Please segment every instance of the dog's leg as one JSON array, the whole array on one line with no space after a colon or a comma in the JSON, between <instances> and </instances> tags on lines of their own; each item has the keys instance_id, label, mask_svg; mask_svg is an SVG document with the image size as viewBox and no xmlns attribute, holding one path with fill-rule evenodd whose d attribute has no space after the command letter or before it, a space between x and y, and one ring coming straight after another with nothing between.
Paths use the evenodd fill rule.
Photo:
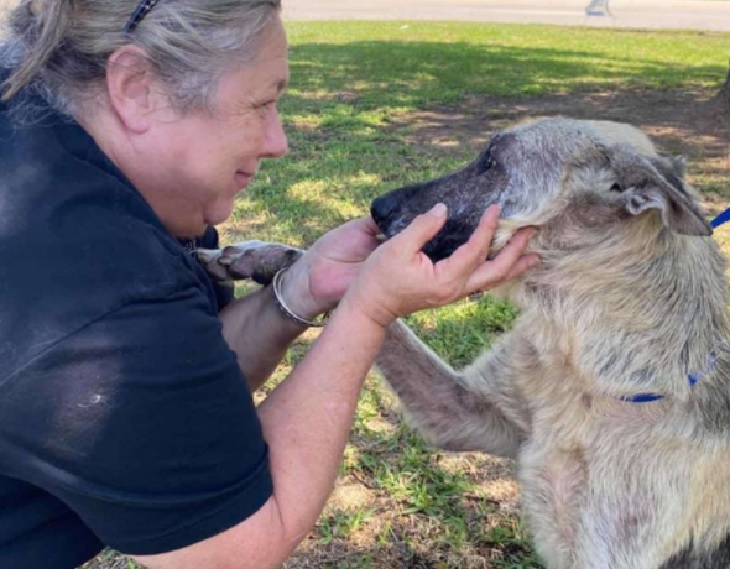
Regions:
<instances>
[{"instance_id":1,"label":"dog's leg","mask_svg":"<svg viewBox=\"0 0 730 569\"><path fill-rule=\"evenodd\" d=\"M277 271L291 265L301 257L304 252L298 249L277 243L258 241L244 241L218 250L198 249L196 253L199 259L209 274L218 280L225 281L250 279L260 284L266 285L270 283Z\"/></svg>"},{"instance_id":2,"label":"dog's leg","mask_svg":"<svg viewBox=\"0 0 730 569\"><path fill-rule=\"evenodd\" d=\"M480 373L457 373L428 348L400 320L389 327L384 345L375 363L402 403L409 422L435 446L449 450L478 450L514 458L520 443L529 430L529 419L511 385L512 371L503 346L496 347L473 368Z\"/></svg>"}]
</instances>

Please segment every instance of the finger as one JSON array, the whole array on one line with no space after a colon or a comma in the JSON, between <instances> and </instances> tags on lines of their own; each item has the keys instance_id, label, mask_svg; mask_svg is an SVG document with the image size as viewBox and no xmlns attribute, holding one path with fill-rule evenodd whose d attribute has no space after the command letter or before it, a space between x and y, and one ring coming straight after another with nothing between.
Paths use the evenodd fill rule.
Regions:
<instances>
[{"instance_id":1,"label":"finger","mask_svg":"<svg viewBox=\"0 0 730 569\"><path fill-rule=\"evenodd\" d=\"M429 212L418 216L402 231L390 240L398 242L398 246L409 252L417 252L432 238L436 235L443 226L447 218L447 209L444 204L440 203L434 206Z\"/></svg>"},{"instance_id":2,"label":"finger","mask_svg":"<svg viewBox=\"0 0 730 569\"><path fill-rule=\"evenodd\" d=\"M527 255L524 255L515 263L505 279L503 280L507 281L517 277L523 273L536 265L540 262L539 256L534 254ZM485 290L489 288L489 284L478 283L467 288L467 290L474 290L473 286L477 286L476 290L468 295L470 300L478 300L484 295Z\"/></svg>"},{"instance_id":3,"label":"finger","mask_svg":"<svg viewBox=\"0 0 730 569\"><path fill-rule=\"evenodd\" d=\"M374 237L381 233L380 229L375 222L370 216L359 218L349 222L354 224L365 233Z\"/></svg>"},{"instance_id":4,"label":"finger","mask_svg":"<svg viewBox=\"0 0 730 569\"><path fill-rule=\"evenodd\" d=\"M502 280L508 278L515 265L522 256L531 238L534 234L535 230L531 228L529 229L522 229L515 233L511 240L500 252L494 260L484 263L472 276L468 282L468 287L475 285L478 290Z\"/></svg>"},{"instance_id":5,"label":"finger","mask_svg":"<svg viewBox=\"0 0 730 569\"><path fill-rule=\"evenodd\" d=\"M476 246L479 252L482 262L486 257L497 230L499 219L501 212L501 206L494 204L487 208L483 215L477 228L467 243L467 244Z\"/></svg>"},{"instance_id":6,"label":"finger","mask_svg":"<svg viewBox=\"0 0 730 569\"><path fill-rule=\"evenodd\" d=\"M531 268L537 265L540 261L539 256L534 254L527 255L523 255L513 266L506 278L507 280L512 279L520 275Z\"/></svg>"},{"instance_id":7,"label":"finger","mask_svg":"<svg viewBox=\"0 0 730 569\"><path fill-rule=\"evenodd\" d=\"M497 228L501 208L497 205L490 205L482 216L476 229L467 242L459 247L449 258L442 261L443 264L454 268L459 267L463 270L472 270L484 262L486 258Z\"/></svg>"}]
</instances>

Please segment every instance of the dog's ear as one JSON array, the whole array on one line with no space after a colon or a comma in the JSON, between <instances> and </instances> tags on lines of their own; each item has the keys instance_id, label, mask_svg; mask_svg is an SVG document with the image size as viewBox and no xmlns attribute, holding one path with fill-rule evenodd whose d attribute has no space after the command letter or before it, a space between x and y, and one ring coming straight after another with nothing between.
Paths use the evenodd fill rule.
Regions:
<instances>
[{"instance_id":1,"label":"dog's ear","mask_svg":"<svg viewBox=\"0 0 730 569\"><path fill-rule=\"evenodd\" d=\"M658 211L665 226L676 233L684 235L703 236L711 236L713 230L693 200L683 181L684 165L681 160L659 156L648 156L640 155L625 147L613 147L610 153L611 163L618 182L612 189L620 193L620 199L627 211L633 215L639 215L649 211Z\"/></svg>"}]
</instances>

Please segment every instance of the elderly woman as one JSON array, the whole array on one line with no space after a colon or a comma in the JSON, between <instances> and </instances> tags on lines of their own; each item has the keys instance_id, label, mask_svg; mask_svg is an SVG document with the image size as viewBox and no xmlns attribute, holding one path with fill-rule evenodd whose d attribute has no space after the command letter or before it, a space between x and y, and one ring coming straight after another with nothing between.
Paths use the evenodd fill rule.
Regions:
<instances>
[{"instance_id":1,"label":"elderly woman","mask_svg":"<svg viewBox=\"0 0 730 569\"><path fill-rule=\"evenodd\" d=\"M248 186L262 159L281 157L288 149L276 105L287 83L287 48L277 0L94 0L22 0L11 13L2 51L3 102L0 106L0 388L0 567L7 569L70 569L92 558L105 544L131 555L152 569L279 567L314 524L333 485L362 383L383 341L384 329L396 318L422 308L446 304L522 271L536 260L522 255L529 234L520 233L495 261L484 262L499 212L491 208L471 240L449 259L434 265L419 250L445 223L443 207L422 215L398 236L380 246L370 218L353 221L326 234L283 275L277 299L269 286L236 301L213 283L189 251L196 246L216 246L214 226L229 217L237 194ZM288 345L319 314L336 307L320 338L288 378L256 409L250 396L278 363Z\"/></svg>"}]
</instances>

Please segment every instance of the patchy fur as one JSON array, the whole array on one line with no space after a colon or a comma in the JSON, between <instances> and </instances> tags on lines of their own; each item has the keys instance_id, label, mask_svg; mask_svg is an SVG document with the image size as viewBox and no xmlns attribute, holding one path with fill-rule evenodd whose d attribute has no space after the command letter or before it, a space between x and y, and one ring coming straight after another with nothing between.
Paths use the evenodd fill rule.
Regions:
<instances>
[{"instance_id":1,"label":"patchy fur","mask_svg":"<svg viewBox=\"0 0 730 569\"><path fill-rule=\"evenodd\" d=\"M446 256L467 238L487 205L500 203L504 215L494 247L496 252L520 226L538 227L531 249L542 257L542 264L497 291L518 304L522 312L513 329L465 370L455 371L441 361L400 321L391 326L377 365L399 397L410 422L436 446L454 450L479 450L517 459L525 519L548 569L725 569L730 566L730 361L723 258L697 205L695 193L683 180L682 163L658 155L648 139L638 129L622 124L555 119L532 123L494 137L488 149L489 168L484 169L485 153L463 170L439 180L395 191L373 202L373 215L386 235L393 236L416 215L440 200L450 206L450 226L430 242L426 252L436 259ZM664 395L659 401L635 404L619 398L647 392ZM694 387L687 381L690 372L702 376Z\"/></svg>"}]
</instances>

